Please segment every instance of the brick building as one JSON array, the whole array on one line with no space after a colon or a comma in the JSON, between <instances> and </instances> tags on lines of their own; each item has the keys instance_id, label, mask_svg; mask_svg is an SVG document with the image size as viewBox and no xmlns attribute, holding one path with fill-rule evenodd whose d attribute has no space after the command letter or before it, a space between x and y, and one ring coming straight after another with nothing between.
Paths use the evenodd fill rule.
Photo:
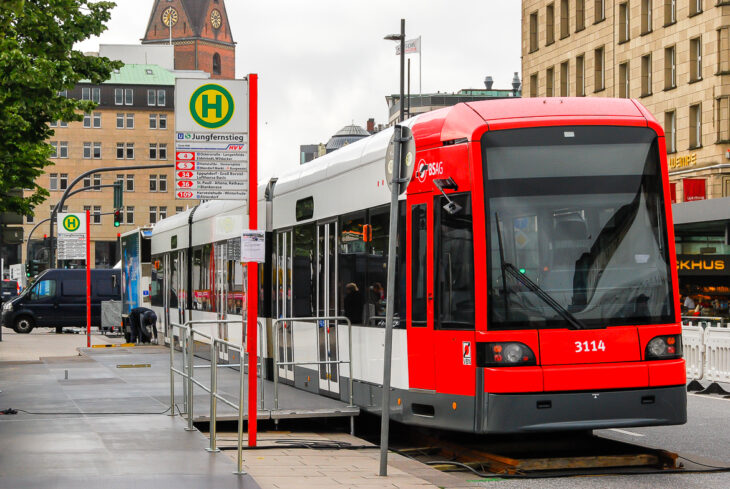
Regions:
<instances>
[{"instance_id":1,"label":"brick building","mask_svg":"<svg viewBox=\"0 0 730 489\"><path fill-rule=\"evenodd\" d=\"M524 96L596 96L637 98L663 126L666 132L669 170L673 201L679 202L730 196L730 33L730 2L721 0L522 0L522 47Z\"/></svg>"},{"instance_id":2,"label":"brick building","mask_svg":"<svg viewBox=\"0 0 730 489\"><path fill-rule=\"evenodd\" d=\"M201 70L211 74L211 78L224 79L235 79L235 43L232 37L224 0L155 0L142 44L174 44L175 70Z\"/></svg>"}]
</instances>

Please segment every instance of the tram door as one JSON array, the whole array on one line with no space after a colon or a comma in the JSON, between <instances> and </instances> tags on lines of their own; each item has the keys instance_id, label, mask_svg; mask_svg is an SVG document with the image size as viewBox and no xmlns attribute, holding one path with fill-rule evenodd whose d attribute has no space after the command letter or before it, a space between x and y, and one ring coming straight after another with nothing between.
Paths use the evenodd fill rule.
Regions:
<instances>
[{"instance_id":1,"label":"tram door","mask_svg":"<svg viewBox=\"0 0 730 489\"><path fill-rule=\"evenodd\" d=\"M171 320L170 304L171 274L171 254L167 253L162 256L162 268L163 282L162 286L163 304L163 313L164 317L163 320L165 329L164 333L166 337L170 337L170 332L175 333L170 326ZM174 344L174 339L171 339L171 348Z\"/></svg>"},{"instance_id":2,"label":"tram door","mask_svg":"<svg viewBox=\"0 0 730 489\"><path fill-rule=\"evenodd\" d=\"M215 297L215 303L217 319L226 321L227 317L228 289L227 270L227 242L214 243L214 264L215 274L213 288L213 293ZM229 337L228 324L219 323L217 327L217 337L229 341ZM225 345L220 345L219 350L219 360L228 360L228 347Z\"/></svg>"},{"instance_id":3,"label":"tram door","mask_svg":"<svg viewBox=\"0 0 730 489\"><path fill-rule=\"evenodd\" d=\"M292 230L278 232L276 239L276 318L292 318L292 253L293 249ZM275 353L279 362L293 362L293 324L287 321L277 326L278 352ZM278 374L280 379L294 380L294 370L293 365L278 366Z\"/></svg>"},{"instance_id":4,"label":"tram door","mask_svg":"<svg viewBox=\"0 0 730 489\"><path fill-rule=\"evenodd\" d=\"M434 360L438 352L434 342L434 334L433 245L433 196L428 192L407 197L407 219L407 277L409 277L407 291L408 298L407 321L408 334L407 338L408 352L409 388L414 389L421 389L430 391L435 389L435 365Z\"/></svg>"},{"instance_id":5,"label":"tram door","mask_svg":"<svg viewBox=\"0 0 730 489\"><path fill-rule=\"evenodd\" d=\"M316 317L337 316L337 245L337 221L317 225L317 248L316 267L317 271L316 284ZM318 361L338 361L337 322L320 320L317 324L318 348ZM319 364L319 391L325 394L339 394L339 364Z\"/></svg>"}]
</instances>

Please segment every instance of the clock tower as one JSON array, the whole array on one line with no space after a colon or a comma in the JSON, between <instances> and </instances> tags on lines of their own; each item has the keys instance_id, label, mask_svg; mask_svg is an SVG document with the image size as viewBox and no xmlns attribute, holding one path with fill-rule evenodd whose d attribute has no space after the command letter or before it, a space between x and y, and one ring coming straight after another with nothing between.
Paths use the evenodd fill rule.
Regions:
<instances>
[{"instance_id":1,"label":"clock tower","mask_svg":"<svg viewBox=\"0 0 730 489\"><path fill-rule=\"evenodd\" d=\"M235 43L232 37L224 0L155 0L142 44L174 44L174 69L185 70L200 70L208 72L215 79L235 79Z\"/></svg>"}]
</instances>

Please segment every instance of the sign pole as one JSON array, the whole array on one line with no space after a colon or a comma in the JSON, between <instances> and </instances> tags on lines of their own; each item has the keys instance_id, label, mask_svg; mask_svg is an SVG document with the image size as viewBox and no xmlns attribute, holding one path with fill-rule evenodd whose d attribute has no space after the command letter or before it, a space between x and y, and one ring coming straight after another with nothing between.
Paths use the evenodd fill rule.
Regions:
<instances>
[{"instance_id":1,"label":"sign pole","mask_svg":"<svg viewBox=\"0 0 730 489\"><path fill-rule=\"evenodd\" d=\"M86 210L86 301L87 323L87 348L91 346L90 341L91 315L91 299L90 260L90 210Z\"/></svg>"},{"instance_id":2,"label":"sign pole","mask_svg":"<svg viewBox=\"0 0 730 489\"><path fill-rule=\"evenodd\" d=\"M248 444L251 448L256 446L257 429L257 357L258 333L257 329L258 283L258 262L247 262L247 351L249 356L248 405ZM249 173L248 177L249 185L249 203L248 207L249 217L249 229L254 230L258 228L257 219L257 140L258 136L257 119L258 74L249 74L248 78L249 92Z\"/></svg>"}]
</instances>

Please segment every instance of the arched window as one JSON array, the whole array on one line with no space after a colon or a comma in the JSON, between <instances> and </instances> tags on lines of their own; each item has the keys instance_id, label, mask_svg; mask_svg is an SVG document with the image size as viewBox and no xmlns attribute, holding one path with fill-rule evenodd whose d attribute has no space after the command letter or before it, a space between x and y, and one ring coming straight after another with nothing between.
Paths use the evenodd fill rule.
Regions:
<instances>
[{"instance_id":1,"label":"arched window","mask_svg":"<svg viewBox=\"0 0 730 489\"><path fill-rule=\"evenodd\" d=\"M221 59L220 54L216 53L213 55L212 72L215 75L220 75L221 73Z\"/></svg>"}]
</instances>

